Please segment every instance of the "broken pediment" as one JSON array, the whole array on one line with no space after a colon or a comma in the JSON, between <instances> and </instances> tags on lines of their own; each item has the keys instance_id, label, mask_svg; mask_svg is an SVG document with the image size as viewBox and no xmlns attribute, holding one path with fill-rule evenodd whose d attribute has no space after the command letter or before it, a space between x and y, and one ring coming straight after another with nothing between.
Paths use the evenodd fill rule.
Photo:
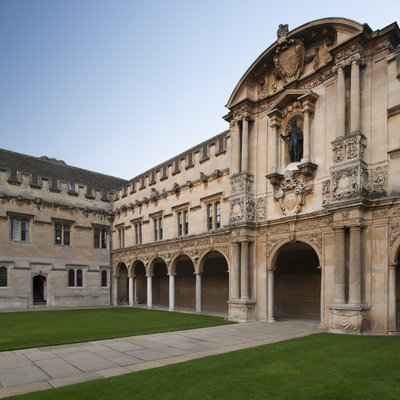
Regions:
<instances>
[{"instance_id":1,"label":"broken pediment","mask_svg":"<svg viewBox=\"0 0 400 400\"><path fill-rule=\"evenodd\" d=\"M353 21L341 18L326 18L303 25L291 31L286 24L281 24L277 31L278 38L268 49L264 51L245 73L234 90L226 106L231 109L238 103L246 99L256 101L275 94L289 85L296 87L298 81L304 77L309 76L332 61L331 50L341 42L357 34L367 28Z\"/></svg>"}]
</instances>

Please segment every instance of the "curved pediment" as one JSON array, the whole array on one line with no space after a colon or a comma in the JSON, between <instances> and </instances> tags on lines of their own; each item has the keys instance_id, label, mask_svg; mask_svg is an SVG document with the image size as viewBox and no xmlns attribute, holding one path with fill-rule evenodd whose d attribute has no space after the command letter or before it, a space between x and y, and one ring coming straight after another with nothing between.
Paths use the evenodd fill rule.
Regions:
<instances>
[{"instance_id":1,"label":"curved pediment","mask_svg":"<svg viewBox=\"0 0 400 400\"><path fill-rule=\"evenodd\" d=\"M277 33L278 39L259 56L246 72L236 86L229 99L226 107L231 109L237 104L245 100L256 101L274 94L286 85L310 75L332 61L331 51L341 43L364 31L371 31L369 27L344 18L325 18L305 24L289 32L287 25L280 25Z\"/></svg>"}]
</instances>

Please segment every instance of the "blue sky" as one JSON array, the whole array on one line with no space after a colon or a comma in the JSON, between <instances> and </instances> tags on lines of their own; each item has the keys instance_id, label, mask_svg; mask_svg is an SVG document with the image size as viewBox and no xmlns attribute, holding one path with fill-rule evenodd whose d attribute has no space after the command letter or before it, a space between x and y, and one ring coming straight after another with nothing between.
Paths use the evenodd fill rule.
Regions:
<instances>
[{"instance_id":1,"label":"blue sky","mask_svg":"<svg viewBox=\"0 0 400 400\"><path fill-rule=\"evenodd\" d=\"M400 1L292 1L278 2L251 0L151 0L0 0L0 147L35 156L45 155L63 160L71 165L129 179L229 127L221 117L227 113L225 105L237 82L260 53L276 40L276 31L279 23L288 23L290 30L312 20L325 17L345 17L370 25L373 30L380 29L400 18Z\"/></svg>"}]
</instances>

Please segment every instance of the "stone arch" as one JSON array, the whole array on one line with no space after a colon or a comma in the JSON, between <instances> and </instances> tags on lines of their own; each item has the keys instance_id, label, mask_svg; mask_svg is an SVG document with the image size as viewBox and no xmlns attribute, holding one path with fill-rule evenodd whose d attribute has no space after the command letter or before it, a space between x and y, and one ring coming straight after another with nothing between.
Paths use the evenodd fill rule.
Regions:
<instances>
[{"instance_id":1,"label":"stone arch","mask_svg":"<svg viewBox=\"0 0 400 400\"><path fill-rule=\"evenodd\" d=\"M47 303L47 278L45 275L41 274L37 274L32 277L32 297L33 305L46 305Z\"/></svg>"},{"instance_id":2,"label":"stone arch","mask_svg":"<svg viewBox=\"0 0 400 400\"><path fill-rule=\"evenodd\" d=\"M229 289L229 268L226 256L219 251L211 249L201 256L199 263L199 273L201 273L201 303L202 311L227 315L228 311Z\"/></svg>"},{"instance_id":3,"label":"stone arch","mask_svg":"<svg viewBox=\"0 0 400 400\"><path fill-rule=\"evenodd\" d=\"M388 332L394 332L400 330L400 238L397 238L392 244L389 254L388 275L388 291L387 295L388 307Z\"/></svg>"},{"instance_id":4,"label":"stone arch","mask_svg":"<svg viewBox=\"0 0 400 400\"><path fill-rule=\"evenodd\" d=\"M162 257L158 257L153 258L149 264L148 274L152 276L152 304L161 307L168 307L169 303L169 286L168 265Z\"/></svg>"},{"instance_id":5,"label":"stone arch","mask_svg":"<svg viewBox=\"0 0 400 400\"><path fill-rule=\"evenodd\" d=\"M305 241L286 241L279 246L275 251L272 257L273 263L271 266L274 274L273 281L273 313L275 318L279 319L296 318L321 319L321 271L319 254L313 246Z\"/></svg>"},{"instance_id":6,"label":"stone arch","mask_svg":"<svg viewBox=\"0 0 400 400\"><path fill-rule=\"evenodd\" d=\"M147 300L147 272L144 261L141 259L137 259L133 261L133 262L130 268L130 276L132 276L134 280L133 287L133 304L146 304Z\"/></svg>"},{"instance_id":7,"label":"stone arch","mask_svg":"<svg viewBox=\"0 0 400 400\"><path fill-rule=\"evenodd\" d=\"M175 304L177 308L195 311L196 303L196 289L195 266L191 257L183 253L173 258L171 270L175 275Z\"/></svg>"},{"instance_id":8,"label":"stone arch","mask_svg":"<svg viewBox=\"0 0 400 400\"><path fill-rule=\"evenodd\" d=\"M126 266L125 262L120 261L117 265L115 269L115 278L117 281L117 301L119 305L123 305L128 304L129 300L128 295L129 291L128 270L127 266Z\"/></svg>"}]
</instances>

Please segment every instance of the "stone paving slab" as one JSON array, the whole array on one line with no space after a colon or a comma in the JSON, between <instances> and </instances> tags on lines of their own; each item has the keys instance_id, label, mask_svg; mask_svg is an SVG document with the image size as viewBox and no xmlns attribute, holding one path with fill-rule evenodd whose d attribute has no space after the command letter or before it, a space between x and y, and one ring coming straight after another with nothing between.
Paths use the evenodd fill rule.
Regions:
<instances>
[{"instance_id":1,"label":"stone paving slab","mask_svg":"<svg viewBox=\"0 0 400 400\"><path fill-rule=\"evenodd\" d=\"M315 321L285 321L272 324L258 322L197 329L177 332L171 332L104 340L73 344L0 352L0 399L17 394L59 387L106 377L110 377L163 366L223 353L308 335L319 331Z\"/></svg>"}]
</instances>

